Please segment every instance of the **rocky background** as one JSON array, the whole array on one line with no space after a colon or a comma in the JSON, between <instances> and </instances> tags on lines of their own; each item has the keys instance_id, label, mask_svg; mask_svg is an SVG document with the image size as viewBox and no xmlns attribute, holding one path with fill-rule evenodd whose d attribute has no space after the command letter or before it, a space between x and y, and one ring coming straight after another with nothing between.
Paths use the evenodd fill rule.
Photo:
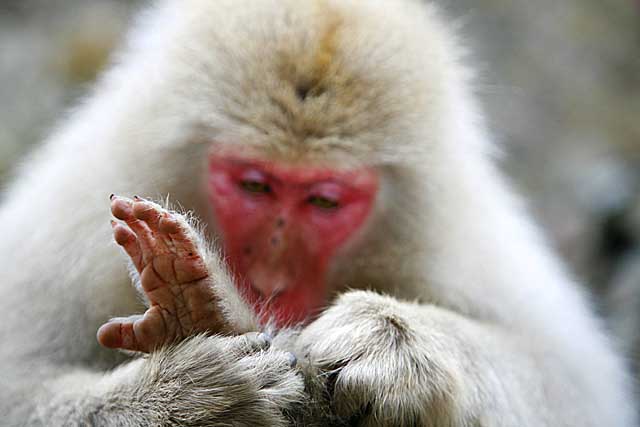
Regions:
<instances>
[{"instance_id":1,"label":"rocky background","mask_svg":"<svg viewBox=\"0 0 640 427\"><path fill-rule=\"evenodd\" d=\"M550 235L553 244L571 264L575 274L599 295L610 294L602 305L619 314L622 306L636 303L628 294L640 284L640 2L633 0L439 0L472 49L471 61L479 65L478 92L488 109L492 127L505 152L503 167L514 179L517 187L531 198L531 210ZM0 185L6 185L17 162L40 141L89 86L120 39L139 2L120 0L0 0ZM627 315L617 325L636 328L640 321ZM631 312L640 313L640 306Z\"/></svg>"}]
</instances>

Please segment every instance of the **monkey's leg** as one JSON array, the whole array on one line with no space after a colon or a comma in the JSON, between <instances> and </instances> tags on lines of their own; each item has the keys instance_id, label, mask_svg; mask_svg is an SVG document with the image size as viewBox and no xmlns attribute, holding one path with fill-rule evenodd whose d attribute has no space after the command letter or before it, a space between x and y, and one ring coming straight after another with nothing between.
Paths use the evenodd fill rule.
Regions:
<instances>
[{"instance_id":1,"label":"monkey's leg","mask_svg":"<svg viewBox=\"0 0 640 427\"><path fill-rule=\"evenodd\" d=\"M112 348L149 352L158 347L181 340L198 332L222 332L228 329L221 314L218 297L214 289L213 280L205 262L197 238L191 227L182 216L170 212L151 202L136 198L132 200L113 196L111 207L112 214L122 222L113 222L115 240L128 254L140 276L140 284L150 303L150 307L144 315L114 319L100 328L98 338L102 345Z\"/></svg>"}]
</instances>

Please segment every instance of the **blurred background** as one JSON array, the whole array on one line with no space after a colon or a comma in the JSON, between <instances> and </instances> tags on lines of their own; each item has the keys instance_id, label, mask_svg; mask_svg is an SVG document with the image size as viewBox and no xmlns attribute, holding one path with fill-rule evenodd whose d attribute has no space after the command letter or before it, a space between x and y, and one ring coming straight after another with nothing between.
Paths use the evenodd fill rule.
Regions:
<instances>
[{"instance_id":1,"label":"blurred background","mask_svg":"<svg viewBox=\"0 0 640 427\"><path fill-rule=\"evenodd\" d=\"M472 49L472 60L479 66L478 93L488 109L491 127L506 154L502 166L514 180L517 188L531 200L530 207L555 246L570 263L575 275L595 292L603 310L609 310L613 316L628 312L615 326L635 331L640 325L640 304L629 293L640 287L640 3L636 0L457 0L439 0ZM45 136L84 93L106 62L141 2L120 0L0 0L0 186L5 187L17 162Z\"/></svg>"}]
</instances>

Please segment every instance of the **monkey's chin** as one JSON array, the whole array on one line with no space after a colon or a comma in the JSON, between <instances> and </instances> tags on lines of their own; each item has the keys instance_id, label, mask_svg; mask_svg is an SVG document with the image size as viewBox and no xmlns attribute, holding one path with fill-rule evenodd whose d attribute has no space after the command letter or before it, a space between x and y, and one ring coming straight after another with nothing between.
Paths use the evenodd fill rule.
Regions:
<instances>
[{"instance_id":1,"label":"monkey's chin","mask_svg":"<svg viewBox=\"0 0 640 427\"><path fill-rule=\"evenodd\" d=\"M312 288L308 286L304 287L301 286L275 293L267 298L262 295L249 283L245 283L242 290L248 303L252 306L255 313L260 323L264 326L274 327L278 329L301 326L313 320L326 303L326 298L323 291L321 296L318 292L312 292Z\"/></svg>"}]
</instances>

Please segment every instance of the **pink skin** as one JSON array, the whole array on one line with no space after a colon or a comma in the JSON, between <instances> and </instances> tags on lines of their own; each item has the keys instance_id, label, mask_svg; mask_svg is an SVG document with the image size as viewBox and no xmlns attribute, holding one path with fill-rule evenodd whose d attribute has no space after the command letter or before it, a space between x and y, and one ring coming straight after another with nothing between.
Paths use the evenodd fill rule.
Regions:
<instances>
[{"instance_id":1,"label":"pink skin","mask_svg":"<svg viewBox=\"0 0 640 427\"><path fill-rule=\"evenodd\" d=\"M324 168L302 168L251 159L226 156L212 156L210 160L210 177L209 181L210 199L222 234L225 254L240 289L264 321L272 320L280 327L307 321L326 303L328 291L327 274L334 255L362 225L371 211L378 187L377 176L371 168L343 171Z\"/></svg>"},{"instance_id":2,"label":"pink skin","mask_svg":"<svg viewBox=\"0 0 640 427\"><path fill-rule=\"evenodd\" d=\"M104 347L145 352L149 352L158 347L178 341L197 332L223 332L227 330L218 307L218 300L213 290L211 278L197 246L190 226L180 217L172 214L155 204L137 198L133 200L112 196L111 212L120 222L112 221L115 241L122 246L131 259L140 276L141 285L150 303L150 307L143 316L114 319L101 327L98 332L98 340Z\"/></svg>"}]
</instances>

